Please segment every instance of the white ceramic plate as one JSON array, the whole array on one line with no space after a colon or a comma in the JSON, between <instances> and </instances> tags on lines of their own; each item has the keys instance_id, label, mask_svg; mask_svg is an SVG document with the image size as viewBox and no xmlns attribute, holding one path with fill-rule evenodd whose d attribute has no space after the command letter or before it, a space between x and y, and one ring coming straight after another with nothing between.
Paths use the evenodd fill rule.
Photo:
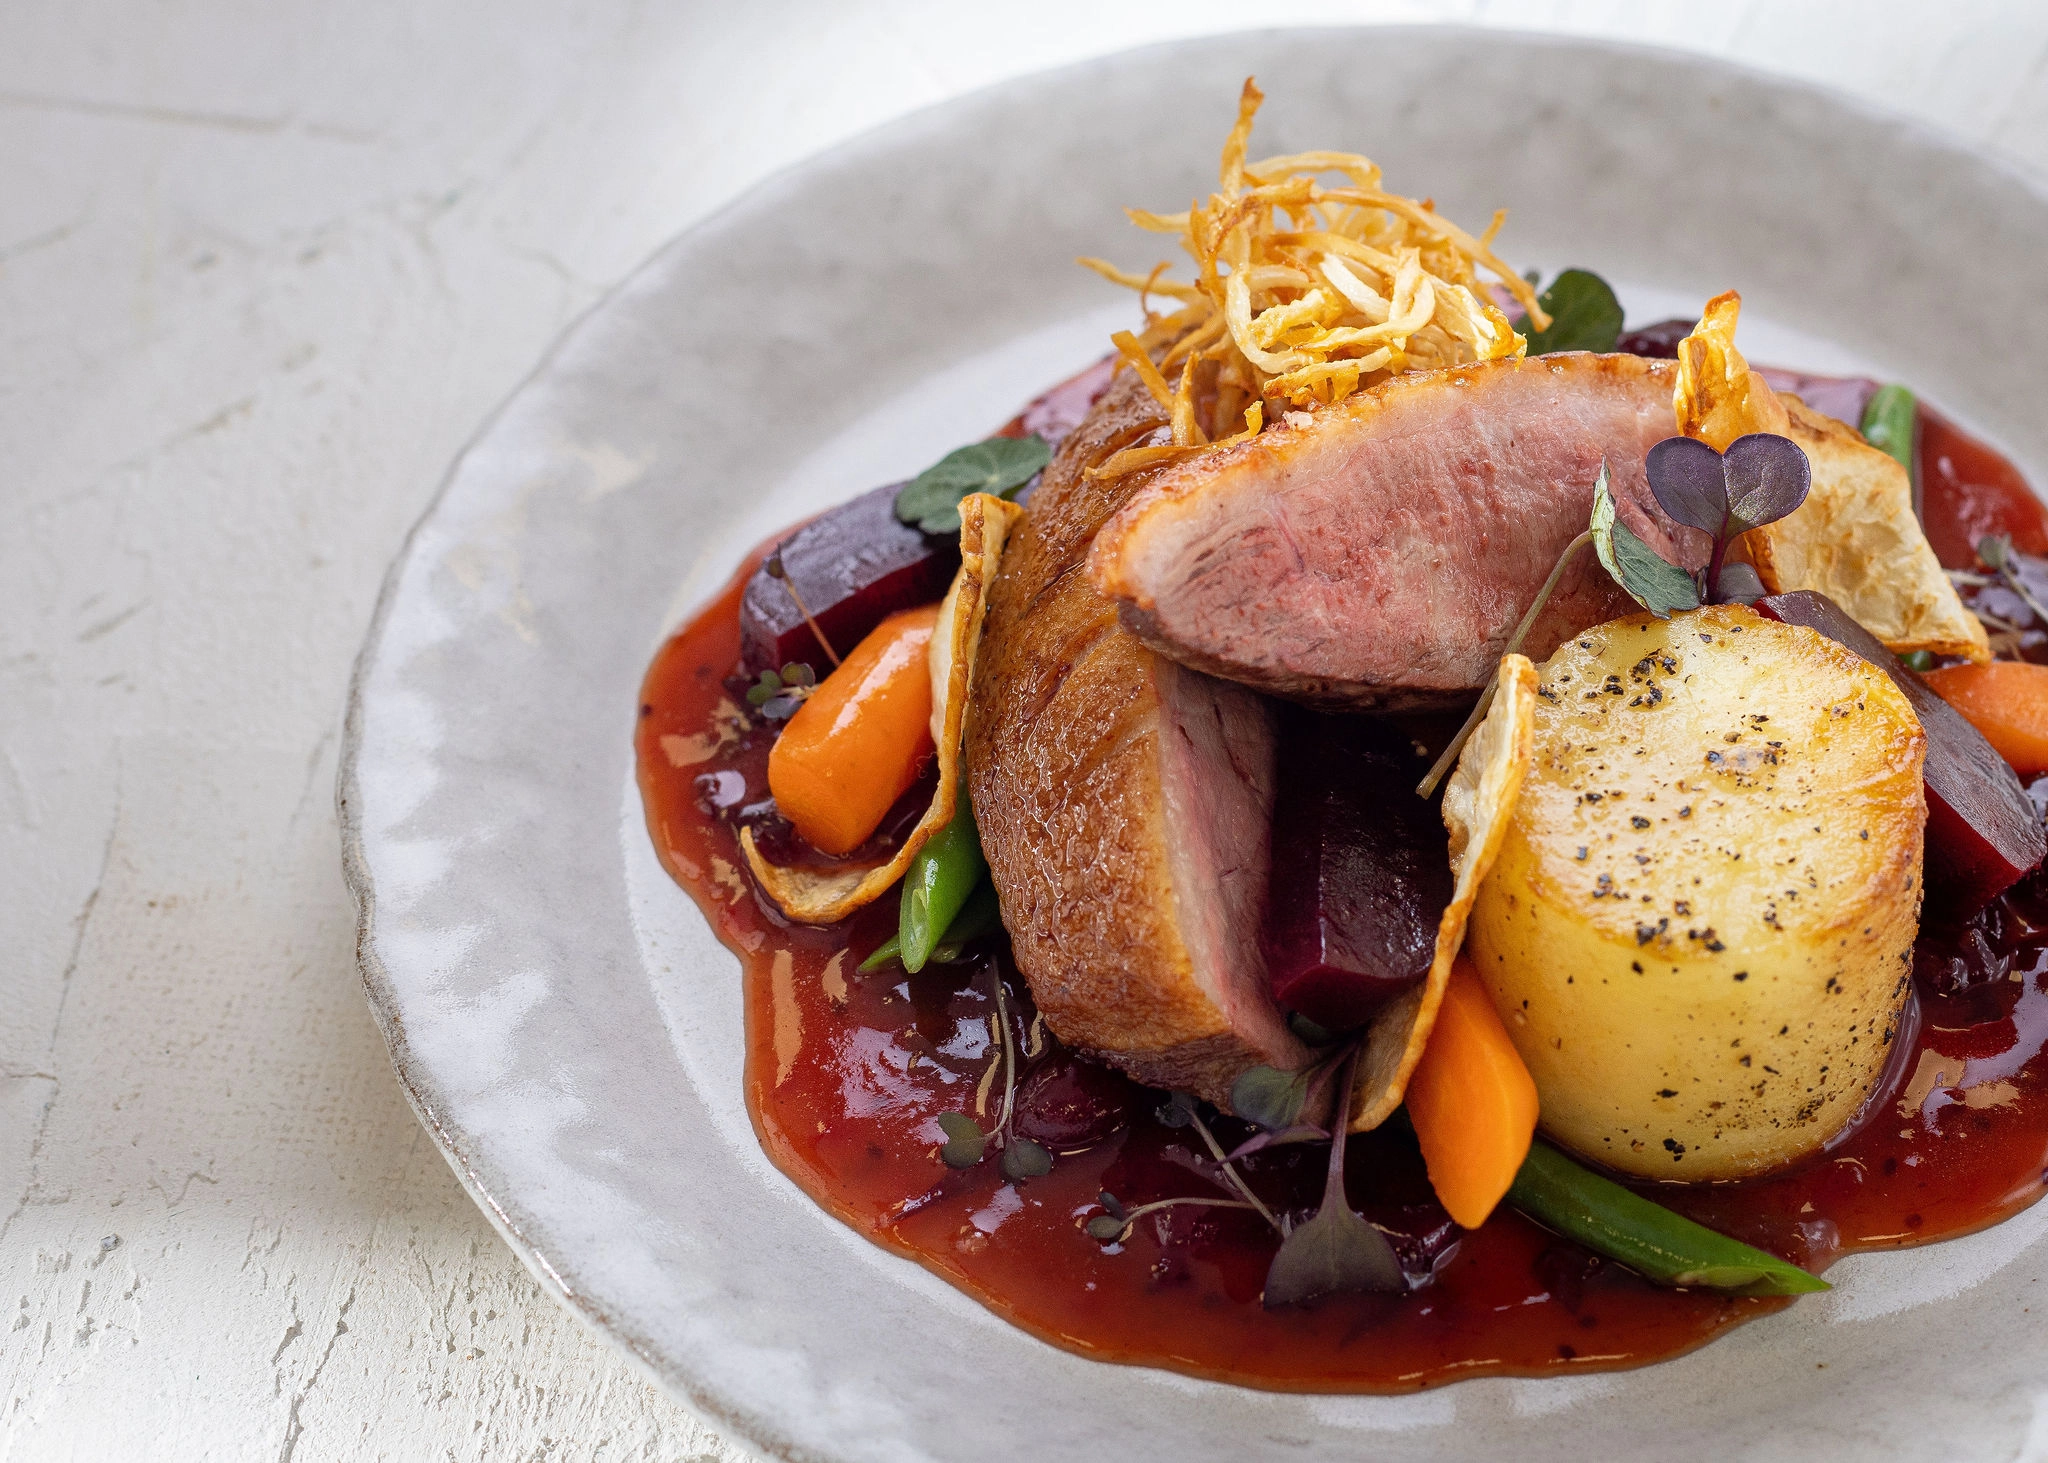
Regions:
<instances>
[{"instance_id":1,"label":"white ceramic plate","mask_svg":"<svg viewBox=\"0 0 2048 1463\"><path fill-rule=\"evenodd\" d=\"M633 782L631 740L640 674L663 635L751 543L807 512L913 470L1000 422L1037 389L1094 358L1134 304L1070 263L1081 252L1148 266L1163 251L1122 220L1126 203L1172 208L1208 188L1240 80L1255 72L1270 97L1257 148L1358 147L1462 221L1514 208L1502 251L1520 265L1587 264L1619 282L1638 322L1739 286L1752 358L1906 379L2048 480L2048 298L2036 286L2048 201L2025 180L1917 127L1804 88L1673 55L1480 31L1374 29L1245 35L1150 49L1007 85L899 122L779 177L665 249L570 333L467 451L392 570L357 672L340 793L347 871L360 904L362 973L403 1085L451 1164L515 1249L576 1312L729 1433L789 1459L1413 1458L2005 1456L2048 1435L2041 1301L2047 1204L1991 1232L1919 1252L1849 1259L1829 1274L1839 1287L1676 1361L1634 1372L1564 1380L1480 1380L1406 1398L1281 1396L1083 1360L1040 1343L823 1215L760 1154L742 1104L738 967L653 859Z\"/></svg>"}]
</instances>

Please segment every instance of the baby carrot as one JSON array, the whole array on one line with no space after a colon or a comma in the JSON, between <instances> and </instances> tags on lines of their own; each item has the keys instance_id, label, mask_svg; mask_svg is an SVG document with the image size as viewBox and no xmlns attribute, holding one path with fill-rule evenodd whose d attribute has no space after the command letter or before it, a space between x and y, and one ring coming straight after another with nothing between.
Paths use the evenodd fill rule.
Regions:
<instances>
[{"instance_id":1,"label":"baby carrot","mask_svg":"<svg viewBox=\"0 0 2048 1463\"><path fill-rule=\"evenodd\" d=\"M1996 661L1986 664L1957 666L1924 672L1923 679L1981 733L1990 744L2024 778L2048 771L2048 666L2016 661Z\"/></svg>"},{"instance_id":2,"label":"baby carrot","mask_svg":"<svg viewBox=\"0 0 2048 1463\"><path fill-rule=\"evenodd\" d=\"M810 845L833 856L852 852L874 831L896 800L911 786L934 749L929 727L932 696L926 654L940 607L933 605L892 614L864 638L791 717L770 753L767 780L780 812Z\"/></svg>"},{"instance_id":3,"label":"baby carrot","mask_svg":"<svg viewBox=\"0 0 2048 1463\"><path fill-rule=\"evenodd\" d=\"M1406 1102L1434 1190L1450 1216L1463 1228L1477 1228L1506 1194L1529 1151L1538 1115L1537 1090L1477 973L1462 956L1454 963L1434 1028L1406 1091Z\"/></svg>"}]
</instances>

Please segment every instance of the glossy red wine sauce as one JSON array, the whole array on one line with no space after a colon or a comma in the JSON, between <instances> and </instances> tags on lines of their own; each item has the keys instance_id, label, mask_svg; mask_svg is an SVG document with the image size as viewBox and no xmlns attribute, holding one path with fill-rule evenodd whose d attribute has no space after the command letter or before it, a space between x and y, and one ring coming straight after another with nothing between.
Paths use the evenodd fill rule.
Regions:
<instances>
[{"instance_id":1,"label":"glossy red wine sauce","mask_svg":"<svg viewBox=\"0 0 2048 1463\"><path fill-rule=\"evenodd\" d=\"M737 607L755 560L657 655L644 683L636 744L649 831L664 863L741 961L746 991L747 1099L762 1144L775 1163L832 1214L1048 1341L1092 1356L1276 1389L1392 1393L1477 1375L1530 1375L1629 1367L1676 1355L1786 1303L1661 1289L1502 1208L1477 1232L1459 1231L1434 1201L1411 1135L1400 1120L1352 1140L1347 1162L1352 1203L1391 1233L1414 1287L1407 1295L1338 1296L1312 1309L1265 1311L1259 1296L1277 1237L1249 1211L1178 1205L1142 1217L1125 1243L1104 1246L1083 1230L1107 1189L1127 1208L1161 1199L1230 1197L1200 1133L1161 1121L1163 1097L1064 1050L1039 1021L999 934L959 965L859 974L857 964L893 931L897 901L889 896L835 929L790 926L752 888L735 839L741 821L772 822L764 768L774 728L747 714ZM2048 880L2033 875L1962 932L1922 940L1917 1008L1891 1081L1854 1132L1794 1172L1726 1186L1651 1186L1658 1201L1816 1270L1849 1252L1914 1245L1992 1225L2040 1197L2048 1163ZM1930 538L1952 565L1983 532L2010 532L2021 549L2048 553L2048 520L2010 464L1935 418L1921 432ZM993 1128L1005 1098L996 983L1016 1058L1015 1129L1058 1155L1050 1176L1010 1183L994 1158L957 1172L940 1163L938 1113L963 1110ZM1275 1210L1306 1217L1320 1195L1324 1148L1271 1148L1239 1162L1249 1182ZM1227 1117L1212 1125L1226 1151L1251 1131Z\"/></svg>"}]
</instances>

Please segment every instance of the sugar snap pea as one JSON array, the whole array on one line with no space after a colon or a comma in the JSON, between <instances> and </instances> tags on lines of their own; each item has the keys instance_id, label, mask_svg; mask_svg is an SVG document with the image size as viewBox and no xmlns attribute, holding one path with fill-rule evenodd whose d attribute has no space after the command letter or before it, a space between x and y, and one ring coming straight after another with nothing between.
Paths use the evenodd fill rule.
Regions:
<instances>
[{"instance_id":1,"label":"sugar snap pea","mask_svg":"<svg viewBox=\"0 0 2048 1463\"><path fill-rule=\"evenodd\" d=\"M1748 1296L1794 1295L1830 1289L1826 1281L1765 1252L1708 1229L1582 1167L1542 1142L1535 1142L1508 1192L1507 1202L1539 1223L1604 1255L1618 1260L1655 1282L1672 1286L1708 1288Z\"/></svg>"},{"instance_id":2,"label":"sugar snap pea","mask_svg":"<svg viewBox=\"0 0 2048 1463\"><path fill-rule=\"evenodd\" d=\"M899 909L899 956L906 970L915 973L922 969L979 883L985 878L987 868L965 787L960 789L954 818L925 844L912 861L903 883Z\"/></svg>"}]
</instances>

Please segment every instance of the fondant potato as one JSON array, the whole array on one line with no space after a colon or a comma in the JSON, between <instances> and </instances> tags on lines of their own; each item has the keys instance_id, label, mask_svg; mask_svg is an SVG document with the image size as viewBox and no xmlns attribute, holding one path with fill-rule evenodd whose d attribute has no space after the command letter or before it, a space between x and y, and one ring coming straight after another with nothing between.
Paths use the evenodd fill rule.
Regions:
<instances>
[{"instance_id":1,"label":"fondant potato","mask_svg":"<svg viewBox=\"0 0 2048 1463\"><path fill-rule=\"evenodd\" d=\"M1907 992L1921 890L1923 735L1907 702L1883 673L1819 634L1725 605L1660 620L1647 616L1604 624L1566 643L1540 671L1533 756L1508 833L1472 912L1467 945L1539 1087L1543 1130L1579 1153L1623 1172L1673 1180L1730 1179L1772 1170L1815 1151L1854 1115L1881 1075Z\"/></svg>"}]
</instances>

